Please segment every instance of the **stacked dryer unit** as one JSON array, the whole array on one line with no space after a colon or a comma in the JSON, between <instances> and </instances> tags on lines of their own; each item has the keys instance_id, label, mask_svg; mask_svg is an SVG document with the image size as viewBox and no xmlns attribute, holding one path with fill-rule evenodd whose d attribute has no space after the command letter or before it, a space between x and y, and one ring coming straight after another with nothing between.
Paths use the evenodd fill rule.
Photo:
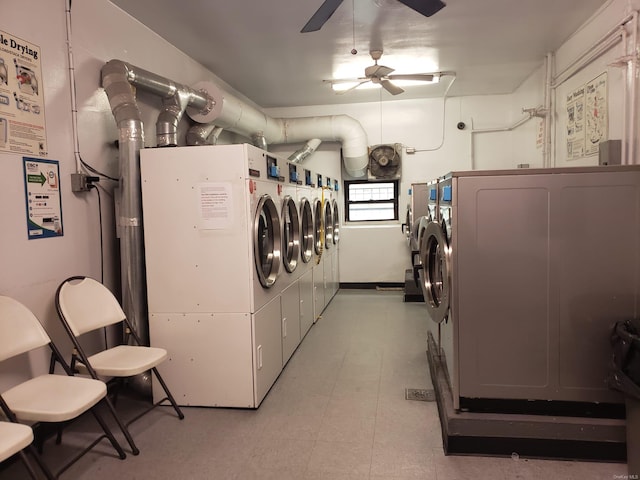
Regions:
<instances>
[{"instance_id":1,"label":"stacked dryer unit","mask_svg":"<svg viewBox=\"0 0 640 480\"><path fill-rule=\"evenodd\" d=\"M314 291L313 278L314 256L314 241L315 243L313 212L313 200L315 185L312 171L297 164L298 172L301 176L297 186L297 193L300 223L300 259L298 267L300 271L299 284L300 308L300 331L303 338L314 323Z\"/></svg>"},{"instance_id":2,"label":"stacked dryer unit","mask_svg":"<svg viewBox=\"0 0 640 480\"><path fill-rule=\"evenodd\" d=\"M141 150L141 172L150 339L152 345L166 348L170 353L170 360L159 367L181 405L257 408L283 368L281 284L282 233L281 216L283 195L279 160L258 148L245 144L230 145L145 149ZM154 387L154 399L160 393Z\"/></svg>"},{"instance_id":3,"label":"stacked dryer unit","mask_svg":"<svg viewBox=\"0 0 640 480\"><path fill-rule=\"evenodd\" d=\"M323 211L324 225L324 263L324 307L326 308L333 296L333 290L332 286L333 282L334 262L334 253L336 249L334 244L333 235L334 226L333 203L334 199L333 184L331 177L325 177L323 194L324 200L324 207Z\"/></svg>"},{"instance_id":4,"label":"stacked dryer unit","mask_svg":"<svg viewBox=\"0 0 640 480\"><path fill-rule=\"evenodd\" d=\"M314 298L314 322L319 318L326 304L324 294L324 290L325 244L324 203L324 188L325 178L320 174L314 172L315 184L313 191L313 202L314 242L314 259L313 276Z\"/></svg>"},{"instance_id":5,"label":"stacked dryer unit","mask_svg":"<svg viewBox=\"0 0 640 480\"><path fill-rule=\"evenodd\" d=\"M282 339L282 357L283 365L286 364L299 344L301 338L300 315L300 300L299 279L301 271L300 265L301 229L298 200L298 185L300 181L297 164L286 162L281 168L281 172L286 176L284 180L281 216L282 228L282 259L283 267L281 277Z\"/></svg>"},{"instance_id":6,"label":"stacked dryer unit","mask_svg":"<svg viewBox=\"0 0 640 480\"><path fill-rule=\"evenodd\" d=\"M332 299L339 289L339 283L340 279L339 272L339 250L340 228L339 188L338 180L334 179L332 189L332 239L333 243L332 258L332 272L330 290Z\"/></svg>"}]
</instances>

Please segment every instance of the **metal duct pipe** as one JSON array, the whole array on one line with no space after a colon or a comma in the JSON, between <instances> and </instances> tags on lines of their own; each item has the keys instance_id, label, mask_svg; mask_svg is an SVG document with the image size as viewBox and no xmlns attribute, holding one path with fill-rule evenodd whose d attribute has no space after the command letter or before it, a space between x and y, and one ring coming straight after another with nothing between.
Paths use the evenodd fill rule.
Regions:
<instances>
[{"instance_id":1,"label":"metal duct pipe","mask_svg":"<svg viewBox=\"0 0 640 480\"><path fill-rule=\"evenodd\" d=\"M287 158L293 163L300 163L303 161L316 151L321 142L320 139L315 138L307 141L303 147L292 154Z\"/></svg>"},{"instance_id":2,"label":"metal duct pipe","mask_svg":"<svg viewBox=\"0 0 640 480\"><path fill-rule=\"evenodd\" d=\"M200 92L181 86L161 77L118 60L111 60L102 67L102 84L106 93L119 130L119 187L118 192L119 216L116 221L120 231L121 274L123 309L144 342L148 344L149 338L146 302L146 286L143 247L143 237L141 215L142 211L141 202L139 152L144 146L144 135L142 117L136 101L133 85L157 94L166 99L181 97L179 103L184 101L205 114L211 111L215 104L212 98L204 92Z\"/></svg>"},{"instance_id":3,"label":"metal duct pipe","mask_svg":"<svg viewBox=\"0 0 640 480\"><path fill-rule=\"evenodd\" d=\"M317 138L323 141L339 141L342 145L345 169L351 177L361 177L366 174L368 161L367 135L360 123L353 118L346 115L281 119L275 119L221 89L211 82L200 82L194 87L207 93L217 100L215 106L209 114L201 114L193 108L187 108L187 113L193 120L203 123L213 122L225 129L249 138L261 131L269 144L282 144L306 142L309 138Z\"/></svg>"},{"instance_id":4,"label":"metal duct pipe","mask_svg":"<svg viewBox=\"0 0 640 480\"><path fill-rule=\"evenodd\" d=\"M161 147L168 146L178 146L178 137L177 132L179 122L183 115L189 102L190 97L190 93L184 90L178 89L174 95L168 98L163 98L163 109L159 115L156 124L156 132L157 146Z\"/></svg>"},{"instance_id":5,"label":"metal duct pipe","mask_svg":"<svg viewBox=\"0 0 640 480\"><path fill-rule=\"evenodd\" d=\"M263 132L260 131L255 133L251 135L252 144L257 147L263 149L261 150L267 151L268 149L268 145L265 137Z\"/></svg>"},{"instance_id":6,"label":"metal duct pipe","mask_svg":"<svg viewBox=\"0 0 640 480\"><path fill-rule=\"evenodd\" d=\"M193 146L213 144L214 145L216 144L219 136L223 129L212 123L210 124L196 124L190 127L186 135L186 141L187 145Z\"/></svg>"}]
</instances>

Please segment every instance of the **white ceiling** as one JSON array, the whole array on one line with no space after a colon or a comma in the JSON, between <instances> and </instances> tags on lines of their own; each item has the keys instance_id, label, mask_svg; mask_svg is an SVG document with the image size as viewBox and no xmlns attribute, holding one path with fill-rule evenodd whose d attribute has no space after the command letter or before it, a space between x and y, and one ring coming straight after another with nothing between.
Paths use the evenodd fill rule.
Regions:
<instances>
[{"instance_id":1,"label":"white ceiling","mask_svg":"<svg viewBox=\"0 0 640 480\"><path fill-rule=\"evenodd\" d=\"M320 31L302 34L300 30L324 0L110 0L206 67L219 77L262 107L301 106L442 96L452 77L443 77L441 84L406 88L404 93L395 97L382 90L356 90L337 96L323 79L363 77L365 67L374 63L369 55L369 49L384 49L380 64L394 68L396 73L422 73L438 71L455 71L457 76L449 92L451 96L511 93L543 62L545 54L556 49L583 23L604 4L607 0L445 0L447 6L430 18L424 17L395 0L345 0ZM357 55L350 53L355 46Z\"/></svg>"}]
</instances>

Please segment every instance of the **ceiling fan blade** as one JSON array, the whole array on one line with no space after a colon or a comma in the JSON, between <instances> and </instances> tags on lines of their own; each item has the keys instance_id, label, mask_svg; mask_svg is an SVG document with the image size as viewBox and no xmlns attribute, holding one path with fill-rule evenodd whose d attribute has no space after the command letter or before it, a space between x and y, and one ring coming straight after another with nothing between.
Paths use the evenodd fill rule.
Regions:
<instances>
[{"instance_id":1,"label":"ceiling fan blade","mask_svg":"<svg viewBox=\"0 0 640 480\"><path fill-rule=\"evenodd\" d=\"M343 0L325 0L323 3L301 30L301 33L311 32L320 30L322 27L329 19L340 5L342 4Z\"/></svg>"},{"instance_id":2,"label":"ceiling fan blade","mask_svg":"<svg viewBox=\"0 0 640 480\"><path fill-rule=\"evenodd\" d=\"M403 89L395 85L388 80L384 79L381 79L379 83L381 84L383 88L393 95L397 95L403 93L404 91Z\"/></svg>"},{"instance_id":3,"label":"ceiling fan blade","mask_svg":"<svg viewBox=\"0 0 640 480\"><path fill-rule=\"evenodd\" d=\"M409 80L416 81L433 82L435 75L433 74L397 74L395 75L389 75L388 78L390 80Z\"/></svg>"},{"instance_id":4,"label":"ceiling fan blade","mask_svg":"<svg viewBox=\"0 0 640 480\"><path fill-rule=\"evenodd\" d=\"M365 77L384 77L388 75L394 71L392 68L376 64L365 68Z\"/></svg>"},{"instance_id":5,"label":"ceiling fan blade","mask_svg":"<svg viewBox=\"0 0 640 480\"><path fill-rule=\"evenodd\" d=\"M360 82L345 90L340 91L336 91L336 94L341 95L354 90L358 88L361 85L370 81L369 79L361 81Z\"/></svg>"},{"instance_id":6,"label":"ceiling fan blade","mask_svg":"<svg viewBox=\"0 0 640 480\"><path fill-rule=\"evenodd\" d=\"M417 12L427 17L429 17L433 15L442 9L446 4L440 0L398 0L403 4L411 8Z\"/></svg>"}]
</instances>

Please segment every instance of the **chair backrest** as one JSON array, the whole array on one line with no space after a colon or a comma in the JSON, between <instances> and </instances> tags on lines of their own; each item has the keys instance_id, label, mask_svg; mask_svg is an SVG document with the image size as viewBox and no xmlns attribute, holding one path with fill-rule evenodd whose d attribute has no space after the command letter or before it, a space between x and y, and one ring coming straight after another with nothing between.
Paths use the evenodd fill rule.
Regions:
<instances>
[{"instance_id":1,"label":"chair backrest","mask_svg":"<svg viewBox=\"0 0 640 480\"><path fill-rule=\"evenodd\" d=\"M0 361L2 361L50 343L50 339L39 321L31 311L25 306L16 300L12 298L4 296L0 296Z\"/></svg>"},{"instance_id":2,"label":"chair backrest","mask_svg":"<svg viewBox=\"0 0 640 480\"><path fill-rule=\"evenodd\" d=\"M118 301L108 288L101 283L89 277L71 277L63 282L59 287L56 294L56 302L59 313L67 323L75 337L87 332L110 325L121 322L125 319L125 315Z\"/></svg>"}]
</instances>

